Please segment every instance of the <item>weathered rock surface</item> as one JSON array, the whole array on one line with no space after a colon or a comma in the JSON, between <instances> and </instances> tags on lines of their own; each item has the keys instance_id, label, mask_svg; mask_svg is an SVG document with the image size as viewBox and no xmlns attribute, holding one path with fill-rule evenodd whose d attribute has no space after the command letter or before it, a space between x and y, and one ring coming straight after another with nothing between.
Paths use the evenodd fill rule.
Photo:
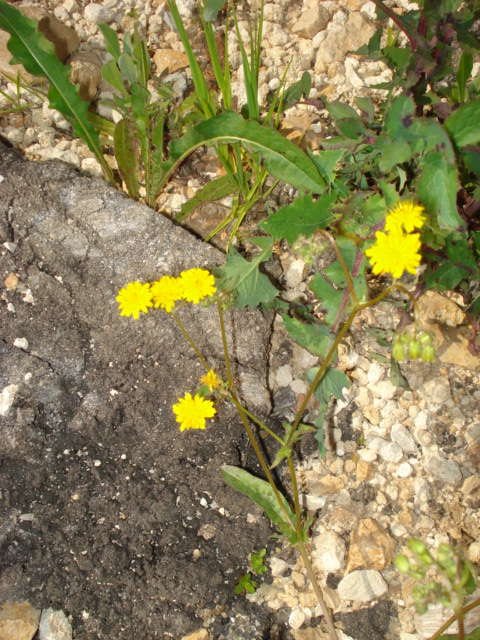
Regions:
<instances>
[{"instance_id":1,"label":"weathered rock surface","mask_svg":"<svg viewBox=\"0 0 480 640\"><path fill-rule=\"evenodd\" d=\"M155 309L137 320L120 317L115 299L119 289L131 280L148 281L192 267L209 267L224 260L223 255L140 203L135 203L100 180L86 178L60 163L35 164L24 160L14 152L2 149L0 153L1 271L10 286L2 291L1 389L2 395L1 465L0 603L8 598L27 599L35 606L61 608L73 618L76 639L164 638L167 632L178 638L201 627L200 607L228 607L236 578L252 549L265 544L269 531L267 521L249 501L223 484L219 467L225 463L238 464L247 449L240 420L223 404L205 431L180 433L171 407L178 397L197 389L202 368L170 316ZM259 313L232 313L225 316L235 378L243 371L249 375L244 400L253 411L268 411L269 397L265 387L265 352L270 322ZM183 308L179 314L210 363L221 368L222 348L215 308ZM257 611L258 625L266 632L269 622ZM200 535L207 525L214 538Z\"/></svg>"}]
</instances>

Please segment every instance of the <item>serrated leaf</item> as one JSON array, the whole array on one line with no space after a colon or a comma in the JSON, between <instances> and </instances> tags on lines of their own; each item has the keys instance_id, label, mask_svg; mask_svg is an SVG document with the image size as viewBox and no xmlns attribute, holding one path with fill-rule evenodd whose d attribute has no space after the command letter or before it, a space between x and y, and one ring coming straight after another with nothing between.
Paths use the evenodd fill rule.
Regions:
<instances>
[{"instance_id":1,"label":"serrated leaf","mask_svg":"<svg viewBox=\"0 0 480 640\"><path fill-rule=\"evenodd\" d=\"M320 380L315 390L315 395L321 404L328 403L333 395L336 399L344 400L343 393L343 389L351 386L346 374L342 371L333 367L328 367ZM311 385L320 368L318 367L313 367L307 373L307 380Z\"/></svg>"},{"instance_id":2,"label":"serrated leaf","mask_svg":"<svg viewBox=\"0 0 480 640\"><path fill-rule=\"evenodd\" d=\"M27 71L33 75L47 78L50 84L48 95L50 108L59 110L74 125L74 135L82 138L99 161L107 178L111 183L116 184L113 175L99 145L98 135L87 116L89 104L80 98L77 87L70 83L69 78L71 67L62 64L55 54L54 47L37 28L37 23L27 18L20 10L4 1L0 0L0 27L11 35L6 46L12 54L11 64L21 63Z\"/></svg>"},{"instance_id":3,"label":"serrated leaf","mask_svg":"<svg viewBox=\"0 0 480 640\"><path fill-rule=\"evenodd\" d=\"M465 223L458 214L456 203L456 198L459 185L457 168L447 163L444 155L440 152L431 152L423 158L421 164L421 171L417 183L417 195L426 210L437 217L440 228L454 230L464 227Z\"/></svg>"},{"instance_id":4,"label":"serrated leaf","mask_svg":"<svg viewBox=\"0 0 480 640\"><path fill-rule=\"evenodd\" d=\"M480 100L462 105L448 117L444 124L446 130L454 141L455 145L459 148L469 145L477 144L480 140L480 127L478 123L480 122Z\"/></svg>"},{"instance_id":5,"label":"serrated leaf","mask_svg":"<svg viewBox=\"0 0 480 640\"><path fill-rule=\"evenodd\" d=\"M283 460L291 455L292 451L291 447L287 446L282 446L277 452L274 460L270 467L270 469L274 469Z\"/></svg>"},{"instance_id":6,"label":"serrated leaf","mask_svg":"<svg viewBox=\"0 0 480 640\"><path fill-rule=\"evenodd\" d=\"M324 180L330 185L335 180L335 172L337 164L344 154L346 150L342 149L323 150L314 155L308 148L307 150L310 156L317 167Z\"/></svg>"},{"instance_id":7,"label":"serrated leaf","mask_svg":"<svg viewBox=\"0 0 480 640\"><path fill-rule=\"evenodd\" d=\"M284 315L283 317L284 323L290 338L311 353L318 356L324 357L335 340L334 334L324 325L312 324L309 325L301 322L295 318Z\"/></svg>"},{"instance_id":8,"label":"serrated leaf","mask_svg":"<svg viewBox=\"0 0 480 640\"><path fill-rule=\"evenodd\" d=\"M290 518L290 522L279 504L271 486L267 481L260 479L243 469L229 465L223 465L221 469L222 476L225 482L235 489L248 497L261 507L274 525L285 535L291 544L295 544L297 540L296 530L292 529L292 525L295 521L295 517L287 501L281 493L280 498Z\"/></svg>"},{"instance_id":9,"label":"serrated leaf","mask_svg":"<svg viewBox=\"0 0 480 640\"><path fill-rule=\"evenodd\" d=\"M296 198L291 205L287 205L282 207L259 225L263 229L272 236L275 241L285 239L291 246L300 236L309 237L318 229L321 228L325 229L333 220L334 216L331 209L336 200L336 194L324 194L314 203L311 195L307 195Z\"/></svg>"},{"instance_id":10,"label":"serrated leaf","mask_svg":"<svg viewBox=\"0 0 480 640\"><path fill-rule=\"evenodd\" d=\"M221 291L236 292L236 305L240 308L248 307L254 308L261 304L269 304L278 294L277 289L272 285L267 277L258 270L258 265L269 258L272 252L273 243L270 238L256 238L251 240L263 250L249 262L242 257L232 246L229 252L225 265L212 270L215 276L217 286Z\"/></svg>"}]
</instances>

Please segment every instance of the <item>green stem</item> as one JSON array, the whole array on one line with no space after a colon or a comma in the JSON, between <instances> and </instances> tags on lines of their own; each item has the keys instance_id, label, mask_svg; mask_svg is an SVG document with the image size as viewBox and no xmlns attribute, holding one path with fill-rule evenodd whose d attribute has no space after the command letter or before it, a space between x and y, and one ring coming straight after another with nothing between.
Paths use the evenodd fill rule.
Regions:
<instances>
[{"instance_id":1,"label":"green stem","mask_svg":"<svg viewBox=\"0 0 480 640\"><path fill-rule=\"evenodd\" d=\"M458 618L458 613L456 612L427 640L435 640L441 636ZM460 609L459 613L463 617L470 611L480 605L480 597L472 602L465 606Z\"/></svg>"},{"instance_id":2,"label":"green stem","mask_svg":"<svg viewBox=\"0 0 480 640\"><path fill-rule=\"evenodd\" d=\"M172 310L171 314L187 340L192 347L207 371L209 371L210 367L201 353L185 328L173 310Z\"/></svg>"},{"instance_id":3,"label":"green stem","mask_svg":"<svg viewBox=\"0 0 480 640\"><path fill-rule=\"evenodd\" d=\"M251 428L248 422L247 416L233 389L233 380L231 370L223 313L220 301L217 301L217 307L219 316L224 354L231 399L237 410L243 423L251 444L262 468L273 491L276 499L291 526L292 530L295 531L296 527L291 518L282 500L279 492L269 468L261 451Z\"/></svg>"},{"instance_id":4,"label":"green stem","mask_svg":"<svg viewBox=\"0 0 480 640\"><path fill-rule=\"evenodd\" d=\"M292 445L293 437L297 429L309 401L322 377L325 373L337 349L339 344L347 332L358 312L362 310L378 303L395 288L402 288L401 285L393 284L375 298L362 304L357 304L352 310L330 349L326 355L324 360L309 388L295 419L288 440L287 438L286 446Z\"/></svg>"}]
</instances>

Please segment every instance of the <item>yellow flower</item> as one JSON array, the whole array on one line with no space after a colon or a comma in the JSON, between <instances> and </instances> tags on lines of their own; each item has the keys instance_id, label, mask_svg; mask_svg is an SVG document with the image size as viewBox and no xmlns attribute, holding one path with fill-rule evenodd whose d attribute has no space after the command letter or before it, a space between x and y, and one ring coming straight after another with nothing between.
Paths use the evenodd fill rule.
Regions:
<instances>
[{"instance_id":1,"label":"yellow flower","mask_svg":"<svg viewBox=\"0 0 480 640\"><path fill-rule=\"evenodd\" d=\"M173 411L177 416L176 421L180 423L180 431L191 429L205 429L206 425L206 418L210 418L214 416L216 412L212 401L204 399L197 394L192 398L191 393L186 393L185 398L180 398L177 404L173 405Z\"/></svg>"},{"instance_id":2,"label":"yellow flower","mask_svg":"<svg viewBox=\"0 0 480 640\"><path fill-rule=\"evenodd\" d=\"M147 313L148 311L148 307L152 306L152 298L149 284L143 284L138 281L130 283L119 291L116 299L119 304L120 314L122 316L128 316L133 315L134 319L138 319L140 311Z\"/></svg>"},{"instance_id":3,"label":"yellow flower","mask_svg":"<svg viewBox=\"0 0 480 640\"><path fill-rule=\"evenodd\" d=\"M214 294L216 291L214 276L207 270L198 268L194 268L183 272L180 275L180 283L182 287L182 294L184 299L195 304L199 304L199 301Z\"/></svg>"},{"instance_id":4,"label":"yellow flower","mask_svg":"<svg viewBox=\"0 0 480 640\"><path fill-rule=\"evenodd\" d=\"M152 297L156 308L160 307L169 313L170 313L176 302L182 298L182 288L179 279L169 276L164 276L159 280L153 283L152 282L151 291Z\"/></svg>"},{"instance_id":5,"label":"yellow flower","mask_svg":"<svg viewBox=\"0 0 480 640\"><path fill-rule=\"evenodd\" d=\"M416 274L416 269L419 265L421 260L421 256L419 252L421 245L420 236L418 233L410 234L405 234L400 228L396 227L386 234L382 232L376 232L376 243L364 253L370 260L373 267L372 271L374 275L389 273L395 278L400 278L405 270L412 274Z\"/></svg>"},{"instance_id":6,"label":"yellow flower","mask_svg":"<svg viewBox=\"0 0 480 640\"><path fill-rule=\"evenodd\" d=\"M213 370L209 370L208 373L201 377L201 381L204 385L208 387L210 391L212 391L219 386L220 386L221 382Z\"/></svg>"},{"instance_id":7,"label":"yellow flower","mask_svg":"<svg viewBox=\"0 0 480 640\"><path fill-rule=\"evenodd\" d=\"M392 231L397 228L403 228L407 233L411 233L415 229L420 229L424 224L426 219L423 206L416 204L410 200L399 202L390 213L386 216L385 231Z\"/></svg>"}]
</instances>

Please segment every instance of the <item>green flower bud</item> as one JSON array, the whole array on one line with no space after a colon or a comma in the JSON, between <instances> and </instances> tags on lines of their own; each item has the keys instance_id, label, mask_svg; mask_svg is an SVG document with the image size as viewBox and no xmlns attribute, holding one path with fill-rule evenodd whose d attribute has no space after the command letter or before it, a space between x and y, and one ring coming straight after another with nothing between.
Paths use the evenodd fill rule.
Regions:
<instances>
[{"instance_id":1,"label":"green flower bud","mask_svg":"<svg viewBox=\"0 0 480 640\"><path fill-rule=\"evenodd\" d=\"M433 346L431 345L426 345L423 349L421 356L422 360L425 362L430 363L428 362L433 362L435 358L435 350Z\"/></svg>"},{"instance_id":2,"label":"green flower bud","mask_svg":"<svg viewBox=\"0 0 480 640\"><path fill-rule=\"evenodd\" d=\"M396 340L393 344L392 349L392 357L398 362L402 362L405 358L405 345L400 341Z\"/></svg>"},{"instance_id":3,"label":"green flower bud","mask_svg":"<svg viewBox=\"0 0 480 640\"><path fill-rule=\"evenodd\" d=\"M417 336L417 338L422 345L422 346L431 345L432 343L432 335L426 332L420 332Z\"/></svg>"},{"instance_id":4,"label":"green flower bud","mask_svg":"<svg viewBox=\"0 0 480 640\"><path fill-rule=\"evenodd\" d=\"M434 564L434 559L428 550L424 542L420 540L415 538L411 538L408 542L408 546L413 553L414 553L423 564L430 565Z\"/></svg>"},{"instance_id":5,"label":"green flower bud","mask_svg":"<svg viewBox=\"0 0 480 640\"><path fill-rule=\"evenodd\" d=\"M408 347L408 356L412 359L417 359L422 353L422 347L419 341L415 339L414 339L409 342Z\"/></svg>"},{"instance_id":6,"label":"green flower bud","mask_svg":"<svg viewBox=\"0 0 480 640\"><path fill-rule=\"evenodd\" d=\"M394 563L398 571L402 574L406 574L409 572L410 566L410 562L408 558L404 555L400 554L394 558Z\"/></svg>"}]
</instances>

